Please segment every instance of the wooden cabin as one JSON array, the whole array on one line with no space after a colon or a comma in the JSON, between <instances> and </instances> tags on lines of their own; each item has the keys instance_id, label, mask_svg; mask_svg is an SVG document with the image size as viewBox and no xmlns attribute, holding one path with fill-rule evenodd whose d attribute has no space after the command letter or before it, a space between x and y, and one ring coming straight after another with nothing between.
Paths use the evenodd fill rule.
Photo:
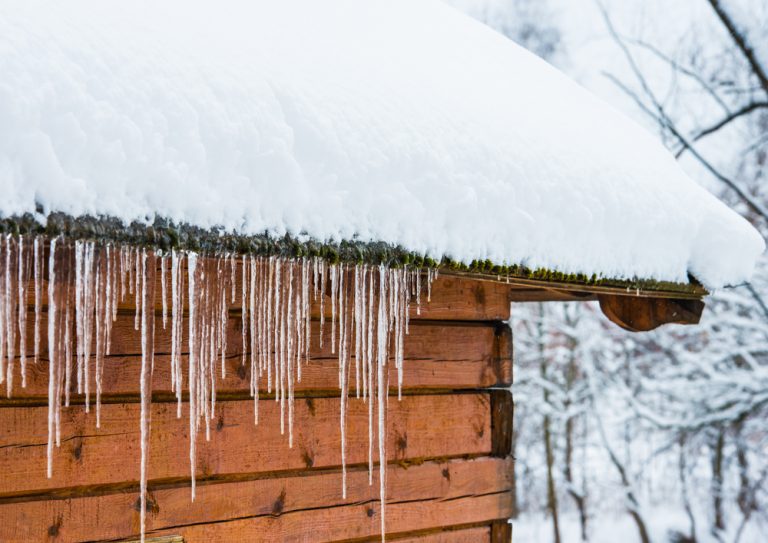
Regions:
<instances>
[{"instance_id":1,"label":"wooden cabin","mask_svg":"<svg viewBox=\"0 0 768 543\"><path fill-rule=\"evenodd\" d=\"M405 339L402 399L398 400L394 363L388 366L390 384L386 425L386 532L389 541L437 542L510 541L515 503L514 458L510 455L513 424L513 339L507 322L516 304L531 301L599 299L608 318L629 329L645 330L667 322L696 322L701 310L701 288L680 286L675 290L636 290L629 294L621 286L556 282L510 275L499 277L479 271L459 272L443 270L432 284L428 299L410 307L410 332ZM188 396L184 400L184 417L177 418L177 401L171 387L171 327L162 328L162 306L155 295L154 344L146 512L146 541L166 542L297 541L378 541L381 532L378 476L369 484L366 404L349 391L346 446L347 496L342 498L339 435L338 355L331 352L331 284L323 291L326 322L322 349L318 340L322 299L311 301L312 340L301 382L295 385L294 446L280 432L280 407L261 381L258 427L254 425L249 366L244 365L241 312L242 270L236 269L235 301L227 295L226 377L217 383L217 405L209 439L197 438L196 499L190 500ZM37 363L27 362L26 388L16 385L11 396L0 401L0 541L118 541L139 539L140 525L139 483L142 335L136 328L136 301L129 293L118 305L112 332L110 356L104 357L101 398L101 428L95 428L95 414L83 411L84 398L71 380L71 405L61 409L60 446L54 451L52 478L46 478L46 444L49 438L49 365L45 353ZM35 285L30 279L26 341L28 358L34 350ZM155 293L161 292L161 278L155 275ZM41 352L47 353L47 337L43 334ZM46 304L41 322L46 329Z\"/></svg>"},{"instance_id":2,"label":"wooden cabin","mask_svg":"<svg viewBox=\"0 0 768 543\"><path fill-rule=\"evenodd\" d=\"M346 542L380 540L432 543L510 541L515 504L512 433L513 340L507 321L519 302L598 300L608 318L630 331L648 330L668 322L697 323L706 290L747 281L765 243L748 223L690 180L663 146L630 121L527 51L440 2L261 1L122 3L78 0L70 2L13 2L0 4L0 347L0 509L0 542L148 541L178 543L260 541Z\"/></svg>"}]
</instances>

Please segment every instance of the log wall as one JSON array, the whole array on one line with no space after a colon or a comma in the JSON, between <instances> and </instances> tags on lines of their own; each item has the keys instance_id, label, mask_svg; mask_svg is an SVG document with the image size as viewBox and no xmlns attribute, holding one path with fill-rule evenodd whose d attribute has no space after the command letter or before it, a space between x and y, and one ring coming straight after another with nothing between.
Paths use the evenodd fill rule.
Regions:
<instances>
[{"instance_id":1,"label":"log wall","mask_svg":"<svg viewBox=\"0 0 768 543\"><path fill-rule=\"evenodd\" d=\"M368 483L367 406L353 398L349 404L347 435L348 494L344 500L341 493L338 372L336 355L312 342L311 359L296 387L296 417L293 449L279 431L279 408L265 391L261 393L259 426L254 426L248 370L241 367L241 337L237 309L233 306L229 323L228 374L218 385L216 418L209 443L201 434L197 454L197 499L190 503L187 411L177 420L175 400L170 390L169 334L156 319L147 537L180 536L185 542L282 541L362 541L379 539L378 468L374 469L373 486ZM402 402L391 389L388 416L388 483L387 528L389 541L436 542L509 541L513 501L513 468L510 453L513 402L507 389L512 379L511 333L502 321L508 318L510 294L504 285L443 276L434 283L431 303L422 302L421 316L412 311L411 331L405 342L405 376ZM0 542L136 540L139 530L139 391L140 345L129 300L121 309L113 331L112 352L105 364L101 430L95 428L95 415L83 412L81 396L73 395L72 407L62 409L61 448L54 451L53 478L46 478L47 409L47 361L29 365L27 389L17 387L12 398L0 400ZM319 334L319 322L314 321L313 335Z\"/></svg>"}]
</instances>

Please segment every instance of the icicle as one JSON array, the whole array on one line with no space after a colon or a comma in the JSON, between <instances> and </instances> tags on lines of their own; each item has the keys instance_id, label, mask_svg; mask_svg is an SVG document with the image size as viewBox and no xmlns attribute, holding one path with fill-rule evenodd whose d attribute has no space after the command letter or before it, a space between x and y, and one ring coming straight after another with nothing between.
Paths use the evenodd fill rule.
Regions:
<instances>
[{"instance_id":1,"label":"icicle","mask_svg":"<svg viewBox=\"0 0 768 543\"><path fill-rule=\"evenodd\" d=\"M6 393L8 398L11 397L13 386L13 371L15 359L16 319L16 298L17 292L14 288L13 282L12 265L12 245L13 239L9 233L6 237L5 266L5 311L6 339L7 343L6 350L7 358Z\"/></svg>"},{"instance_id":2,"label":"icicle","mask_svg":"<svg viewBox=\"0 0 768 543\"><path fill-rule=\"evenodd\" d=\"M280 314L279 333L280 331L279 340L280 361L279 382L280 424L281 435L284 435L285 425L286 376L287 362L286 358L287 342L286 333L289 303L282 299L282 303L276 304ZM277 283L275 292L279 295L280 291L280 287ZM279 279L281 276L282 272L277 274ZM280 259L276 263L280 265Z\"/></svg>"},{"instance_id":3,"label":"icicle","mask_svg":"<svg viewBox=\"0 0 768 543\"><path fill-rule=\"evenodd\" d=\"M405 323L405 316L404 314L407 310L404 303L407 289L405 281L405 270L395 270L395 306L393 309L396 313L396 322L395 361L397 370L398 390L398 400L402 400L403 364L403 350Z\"/></svg>"},{"instance_id":4,"label":"icicle","mask_svg":"<svg viewBox=\"0 0 768 543\"><path fill-rule=\"evenodd\" d=\"M106 279L105 296L106 302L104 319L105 327L105 356L110 355L111 345L111 334L112 324L115 319L116 305L115 292L115 283L114 279L115 275L114 251L111 244L106 244Z\"/></svg>"},{"instance_id":5,"label":"icicle","mask_svg":"<svg viewBox=\"0 0 768 543\"><path fill-rule=\"evenodd\" d=\"M120 293L120 300L123 301L125 300L126 292L126 276L130 273L129 266L128 254L129 248L126 246L122 246L120 250L120 286L121 284ZM131 284L129 279L128 281L129 285Z\"/></svg>"},{"instance_id":6,"label":"icicle","mask_svg":"<svg viewBox=\"0 0 768 543\"><path fill-rule=\"evenodd\" d=\"M305 364L309 362L310 357L311 335L311 302L309 294L309 285L310 277L309 262L307 262L308 269L307 269L305 282L306 290L306 295L304 300L305 322L306 331L305 342Z\"/></svg>"},{"instance_id":7,"label":"icicle","mask_svg":"<svg viewBox=\"0 0 768 543\"><path fill-rule=\"evenodd\" d=\"M26 388L26 327L27 305L26 286L28 279L28 275L24 250L24 238L20 235L18 245L18 326L20 339L19 344L20 363L22 383L22 388Z\"/></svg>"},{"instance_id":8,"label":"icicle","mask_svg":"<svg viewBox=\"0 0 768 543\"><path fill-rule=\"evenodd\" d=\"M64 287L62 287L62 282L58 281L55 294L56 299L56 303L58 307L55 318L55 338L57 357L57 361L55 369L55 408L54 406L55 441L56 447L60 447L61 443L61 400L63 383L62 374L62 353L68 356L71 350L65 343L68 334L62 332L62 312L64 315L64 323L70 310L69 293L69 283L71 279L70 260L71 246L64 246L65 269L61 272L66 274L64 281ZM65 362L70 362L66 358Z\"/></svg>"},{"instance_id":9,"label":"icicle","mask_svg":"<svg viewBox=\"0 0 768 543\"><path fill-rule=\"evenodd\" d=\"M338 291L338 265L331 265L331 289L332 311L332 315L331 322L332 326L331 339L331 352L336 353L336 311Z\"/></svg>"},{"instance_id":10,"label":"icicle","mask_svg":"<svg viewBox=\"0 0 768 543\"><path fill-rule=\"evenodd\" d=\"M78 394L82 394L83 390L83 373L84 325L83 288L83 243L80 241L75 241L75 319L76 334L77 380L77 390Z\"/></svg>"},{"instance_id":11,"label":"icicle","mask_svg":"<svg viewBox=\"0 0 768 543\"><path fill-rule=\"evenodd\" d=\"M180 283L180 258L178 253L173 249L171 253L171 368L172 390L176 394L177 402L177 418L181 418L182 398L182 388L180 367L181 363L181 352L180 354L182 325L183 297L182 285Z\"/></svg>"},{"instance_id":12,"label":"icicle","mask_svg":"<svg viewBox=\"0 0 768 543\"><path fill-rule=\"evenodd\" d=\"M248 262L247 257L243 254L242 261L242 281L241 304L242 341L242 357L241 364L244 368L245 364L247 351L246 341L247 342L247 301L248 269Z\"/></svg>"},{"instance_id":13,"label":"icicle","mask_svg":"<svg viewBox=\"0 0 768 543\"><path fill-rule=\"evenodd\" d=\"M134 329L139 332L140 328L140 315L141 305L140 298L141 294L140 290L142 281L143 270L140 269L140 256L139 249L136 247L133 259L133 268L135 284L134 286L135 304Z\"/></svg>"},{"instance_id":14,"label":"icicle","mask_svg":"<svg viewBox=\"0 0 768 543\"><path fill-rule=\"evenodd\" d=\"M190 445L189 452L191 476L191 500L194 501L195 497L196 445L197 423L197 393L196 380L197 346L196 342L197 332L196 328L197 314L197 297L195 277L196 271L197 257L196 253L190 253L187 258L188 278L189 324L189 381L188 388L189 396L190 424L189 433Z\"/></svg>"},{"instance_id":15,"label":"icicle","mask_svg":"<svg viewBox=\"0 0 768 543\"><path fill-rule=\"evenodd\" d=\"M72 315L73 309L71 304L73 284L72 277L73 270L71 265L66 265L62 273L66 274L65 282L66 286L64 294L64 341L65 355L64 362L64 382L62 385L62 371L60 362L57 374L57 384L56 395L57 409L56 414L57 446L60 446L60 417L61 389L64 388L65 406L69 408L72 377L72 345L73 343L71 335L72 327ZM66 248L67 262L71 263L69 258L71 255L71 244Z\"/></svg>"},{"instance_id":16,"label":"icicle","mask_svg":"<svg viewBox=\"0 0 768 543\"><path fill-rule=\"evenodd\" d=\"M166 329L167 325L167 298L166 275L166 260L167 258L165 254L159 256L161 263L161 286L162 308L162 315L163 329Z\"/></svg>"},{"instance_id":17,"label":"icicle","mask_svg":"<svg viewBox=\"0 0 768 543\"><path fill-rule=\"evenodd\" d=\"M34 276L35 308L34 335L34 357L36 366L39 362L40 348L40 336L42 305L42 289L41 266L40 243L39 235L34 238L33 250L34 254L33 258Z\"/></svg>"},{"instance_id":18,"label":"icicle","mask_svg":"<svg viewBox=\"0 0 768 543\"><path fill-rule=\"evenodd\" d=\"M222 261L222 274L221 295L219 323L219 346L221 358L221 375L222 379L226 379L227 375L226 364L227 340L228 309L226 291L226 284L223 278L225 272L226 260ZM234 286L232 283L233 289L234 291Z\"/></svg>"},{"instance_id":19,"label":"icicle","mask_svg":"<svg viewBox=\"0 0 768 543\"><path fill-rule=\"evenodd\" d=\"M318 281L319 263L320 259L318 257L314 257L312 266L313 270L313 278L312 282L313 288L313 301L317 301Z\"/></svg>"},{"instance_id":20,"label":"icicle","mask_svg":"<svg viewBox=\"0 0 768 543\"><path fill-rule=\"evenodd\" d=\"M373 371L374 363L373 356L374 312L374 280L375 268L371 267L370 274L368 295L367 338L367 348L366 361L368 377L368 434L369 448L368 452L369 466L369 485L373 485L373 406L376 395L376 391L374 388L374 375Z\"/></svg>"},{"instance_id":21,"label":"icicle","mask_svg":"<svg viewBox=\"0 0 768 543\"><path fill-rule=\"evenodd\" d=\"M231 298L230 303L234 304L236 300L236 258L235 254L230 254L230 272L231 278L230 276L231 290Z\"/></svg>"},{"instance_id":22,"label":"icicle","mask_svg":"<svg viewBox=\"0 0 768 543\"><path fill-rule=\"evenodd\" d=\"M368 266L363 264L361 275L360 309L361 331L361 344L360 348L361 358L361 370L363 386L363 398L364 402L368 402L368 398L370 393L370 387L367 370L368 362L367 352L368 348L368 321L367 317L370 301L367 297L368 271Z\"/></svg>"},{"instance_id":23,"label":"icicle","mask_svg":"<svg viewBox=\"0 0 768 543\"><path fill-rule=\"evenodd\" d=\"M102 315L103 298L102 291L102 276L101 259L99 254L96 258L96 268L94 285L95 295L95 326L96 330L95 345L95 374L96 396L96 428L100 428L101 392L101 383L99 378L103 362L102 353L103 344L102 339L103 328Z\"/></svg>"},{"instance_id":24,"label":"icicle","mask_svg":"<svg viewBox=\"0 0 768 543\"><path fill-rule=\"evenodd\" d=\"M211 337L210 314L210 291L208 283L210 280L210 265L207 261L203 261L201 281L200 282L200 292L202 297L201 312L201 325L203 332L202 340L200 346L201 351L200 362L200 377L201 389L203 393L202 403L203 409L203 419L205 424L206 436L206 441L210 441L210 420L212 403L210 402L211 397L210 380L212 373L210 368L211 362L211 352L213 348L213 342Z\"/></svg>"},{"instance_id":25,"label":"icicle","mask_svg":"<svg viewBox=\"0 0 768 543\"><path fill-rule=\"evenodd\" d=\"M90 410L90 365L91 343L93 326L94 308L93 267L93 263L94 245L92 241L85 244L84 263L84 289L83 296L85 309L84 314L85 319L84 326L84 337L83 356L84 366L83 370L84 380L85 410L87 414Z\"/></svg>"},{"instance_id":26,"label":"icicle","mask_svg":"<svg viewBox=\"0 0 768 543\"><path fill-rule=\"evenodd\" d=\"M273 340L274 358L274 379L275 401L280 402L280 388L281 384L280 371L280 355L282 342L280 338L280 331L281 329L280 322L282 311L280 304L280 260L273 257L274 272L274 306L273 310L274 316L274 321L273 330L274 336Z\"/></svg>"},{"instance_id":27,"label":"icicle","mask_svg":"<svg viewBox=\"0 0 768 543\"><path fill-rule=\"evenodd\" d=\"M267 391L271 393L272 387L272 366L270 358L273 348L276 353L276 347L273 342L272 322L272 293L274 281L274 262L271 257L266 263L268 269L267 290L265 294L266 300L266 310L265 314L266 328L266 355L267 377Z\"/></svg>"},{"instance_id":28,"label":"icicle","mask_svg":"<svg viewBox=\"0 0 768 543\"><path fill-rule=\"evenodd\" d=\"M73 266L71 265L72 245L65 246L67 264L62 272L66 275L64 280L66 287L63 294L64 298L63 304L64 318L64 344L65 350L64 367L64 381L62 384L62 372L60 363L57 375L57 388L56 392L57 406L60 406L61 390L63 386L65 399L64 405L69 408L71 390L73 363L72 365L73 347L72 329L73 317L73 310L72 303L74 283L73 278ZM57 419L56 427L58 432L60 425ZM57 446L59 445L58 438L60 437L57 434ZM63 308L59 308L60 313Z\"/></svg>"},{"instance_id":29,"label":"icicle","mask_svg":"<svg viewBox=\"0 0 768 543\"><path fill-rule=\"evenodd\" d=\"M417 269L415 273L416 283L416 289L417 307L416 309L417 315L421 315L421 271Z\"/></svg>"},{"instance_id":30,"label":"icicle","mask_svg":"<svg viewBox=\"0 0 768 543\"><path fill-rule=\"evenodd\" d=\"M427 272L427 302L431 302L431 288L434 277L433 276L433 269L428 267Z\"/></svg>"},{"instance_id":31,"label":"icicle","mask_svg":"<svg viewBox=\"0 0 768 543\"><path fill-rule=\"evenodd\" d=\"M348 386L347 369L346 346L346 321L347 317L344 280L345 272L344 266L342 264L339 268L338 278L339 314L339 384L341 392L340 411L341 458L342 466L342 497L346 500L347 488L346 449L346 411L348 400Z\"/></svg>"},{"instance_id":32,"label":"icicle","mask_svg":"<svg viewBox=\"0 0 768 543\"><path fill-rule=\"evenodd\" d=\"M321 284L320 291L320 322L319 345L322 350L323 344L325 313L325 303L326 281L326 265L324 260L320 260L320 280Z\"/></svg>"},{"instance_id":33,"label":"icicle","mask_svg":"<svg viewBox=\"0 0 768 543\"><path fill-rule=\"evenodd\" d=\"M0 236L0 384L4 383L6 378L6 344L7 326L6 322L8 318L6 314L7 310L7 306L6 285L9 280L8 275L4 273L5 268L6 252L4 249L7 242L6 236Z\"/></svg>"},{"instance_id":34,"label":"icicle","mask_svg":"<svg viewBox=\"0 0 768 543\"><path fill-rule=\"evenodd\" d=\"M142 358L140 382L141 404L141 418L140 423L141 445L140 476L140 532L141 542L145 542L146 520L147 476L147 465L149 450L151 394L151 367L153 356L153 340L154 288L147 289L147 274L152 281L154 278L147 268L147 251L142 248L140 261L137 265L137 277L141 282L141 291L137 282L136 294L141 315L141 328ZM154 258L150 258L154 267Z\"/></svg>"},{"instance_id":35,"label":"icicle","mask_svg":"<svg viewBox=\"0 0 768 543\"><path fill-rule=\"evenodd\" d=\"M377 377L378 391L377 395L378 405L378 436L380 491L380 513L382 541L384 541L386 531L385 520L386 496L386 428L385 405L388 389L384 374L387 357L387 341L388 323L386 303L387 297L387 271L384 266L380 266L379 281L379 305L377 351Z\"/></svg>"},{"instance_id":36,"label":"icicle","mask_svg":"<svg viewBox=\"0 0 768 543\"><path fill-rule=\"evenodd\" d=\"M250 304L251 340L251 395L253 398L253 424L259 424L259 379L260 367L259 362L260 350L257 343L261 337L258 328L259 324L257 303L261 303L261 298L257 296L257 281L259 269L259 261L251 256L251 272L249 277L250 283L250 296L249 300Z\"/></svg>"},{"instance_id":37,"label":"icicle","mask_svg":"<svg viewBox=\"0 0 768 543\"><path fill-rule=\"evenodd\" d=\"M308 363L310 355L311 327L311 322L310 299L309 295L310 265L308 260L304 259L302 271L302 310L304 314L304 364ZM298 381L301 382L301 365L299 365L298 377Z\"/></svg>"},{"instance_id":38,"label":"icicle","mask_svg":"<svg viewBox=\"0 0 768 543\"><path fill-rule=\"evenodd\" d=\"M55 398L56 386L56 369L58 361L58 354L56 351L56 326L55 326L57 307L55 296L56 292L55 288L56 282L55 266L56 246L57 239L55 238L50 241L50 250L48 269L48 346L49 372L48 395L48 433L47 456L47 477L52 478L52 458L54 439L54 432L56 397Z\"/></svg>"},{"instance_id":39,"label":"icicle","mask_svg":"<svg viewBox=\"0 0 768 543\"><path fill-rule=\"evenodd\" d=\"M271 385L271 376L269 360L268 342L269 336L267 329L268 310L269 300L268 280L269 270L268 261L261 259L257 259L257 265L259 269L258 322L257 328L259 352L259 373L260 377L266 370L268 377L268 391Z\"/></svg>"},{"instance_id":40,"label":"icicle","mask_svg":"<svg viewBox=\"0 0 768 543\"><path fill-rule=\"evenodd\" d=\"M288 294L286 302L287 306L286 313L286 328L287 346L285 356L285 382L287 389L288 417L289 439L289 448L292 448L293 442L293 407L292 403L293 385L293 357L295 344L294 343L294 287L293 289L295 263L291 261L288 266ZM281 417L283 409L282 406L286 401L281 402Z\"/></svg>"},{"instance_id":41,"label":"icicle","mask_svg":"<svg viewBox=\"0 0 768 543\"><path fill-rule=\"evenodd\" d=\"M257 260L253 257L250 258L249 291L249 309L250 331L250 351L251 373L251 394L254 399L254 423L258 425L258 375L259 377L257 358L258 357L257 338L257 285L256 281L258 272Z\"/></svg>"}]
</instances>

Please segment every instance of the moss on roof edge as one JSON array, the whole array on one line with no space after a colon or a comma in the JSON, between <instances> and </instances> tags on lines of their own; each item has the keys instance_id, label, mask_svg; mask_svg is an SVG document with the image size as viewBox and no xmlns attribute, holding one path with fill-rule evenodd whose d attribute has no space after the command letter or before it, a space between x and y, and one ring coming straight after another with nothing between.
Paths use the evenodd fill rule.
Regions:
<instances>
[{"instance_id":1,"label":"moss on roof edge","mask_svg":"<svg viewBox=\"0 0 768 543\"><path fill-rule=\"evenodd\" d=\"M594 287L639 294L653 292L688 298L699 298L709 294L693 277L689 283L682 283L644 279L616 279L591 275L568 273L541 268L531 269L521 265L498 265L488 260L475 260L468 264L444 256L439 260L384 242L372 242L357 240L319 241L305 235L294 236L287 234L280 237L266 232L256 235L244 235L229 233L219 229L206 229L186 224L179 224L160 218L148 223L134 222L128 225L113 217L73 216L58 212L47 214L44 225L32 213L0 219L0 232L7 234L33 234L149 246L166 251L173 249L212 254L217 253L229 253L292 257L319 256L331 262L382 264L392 267L409 266L434 268L444 272L503 282L513 282L517 279L533 286L550 287Z\"/></svg>"}]
</instances>

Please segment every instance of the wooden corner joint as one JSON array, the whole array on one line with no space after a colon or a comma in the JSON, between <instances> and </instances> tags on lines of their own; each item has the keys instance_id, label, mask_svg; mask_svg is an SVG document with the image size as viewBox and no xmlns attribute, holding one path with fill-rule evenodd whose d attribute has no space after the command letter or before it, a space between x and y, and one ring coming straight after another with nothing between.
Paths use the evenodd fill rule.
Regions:
<instances>
[{"instance_id":1,"label":"wooden corner joint","mask_svg":"<svg viewBox=\"0 0 768 543\"><path fill-rule=\"evenodd\" d=\"M703 300L689 299L651 298L628 295L599 294L598 298L601 309L608 319L624 329L635 332L649 331L665 324L698 324L705 306Z\"/></svg>"}]
</instances>

